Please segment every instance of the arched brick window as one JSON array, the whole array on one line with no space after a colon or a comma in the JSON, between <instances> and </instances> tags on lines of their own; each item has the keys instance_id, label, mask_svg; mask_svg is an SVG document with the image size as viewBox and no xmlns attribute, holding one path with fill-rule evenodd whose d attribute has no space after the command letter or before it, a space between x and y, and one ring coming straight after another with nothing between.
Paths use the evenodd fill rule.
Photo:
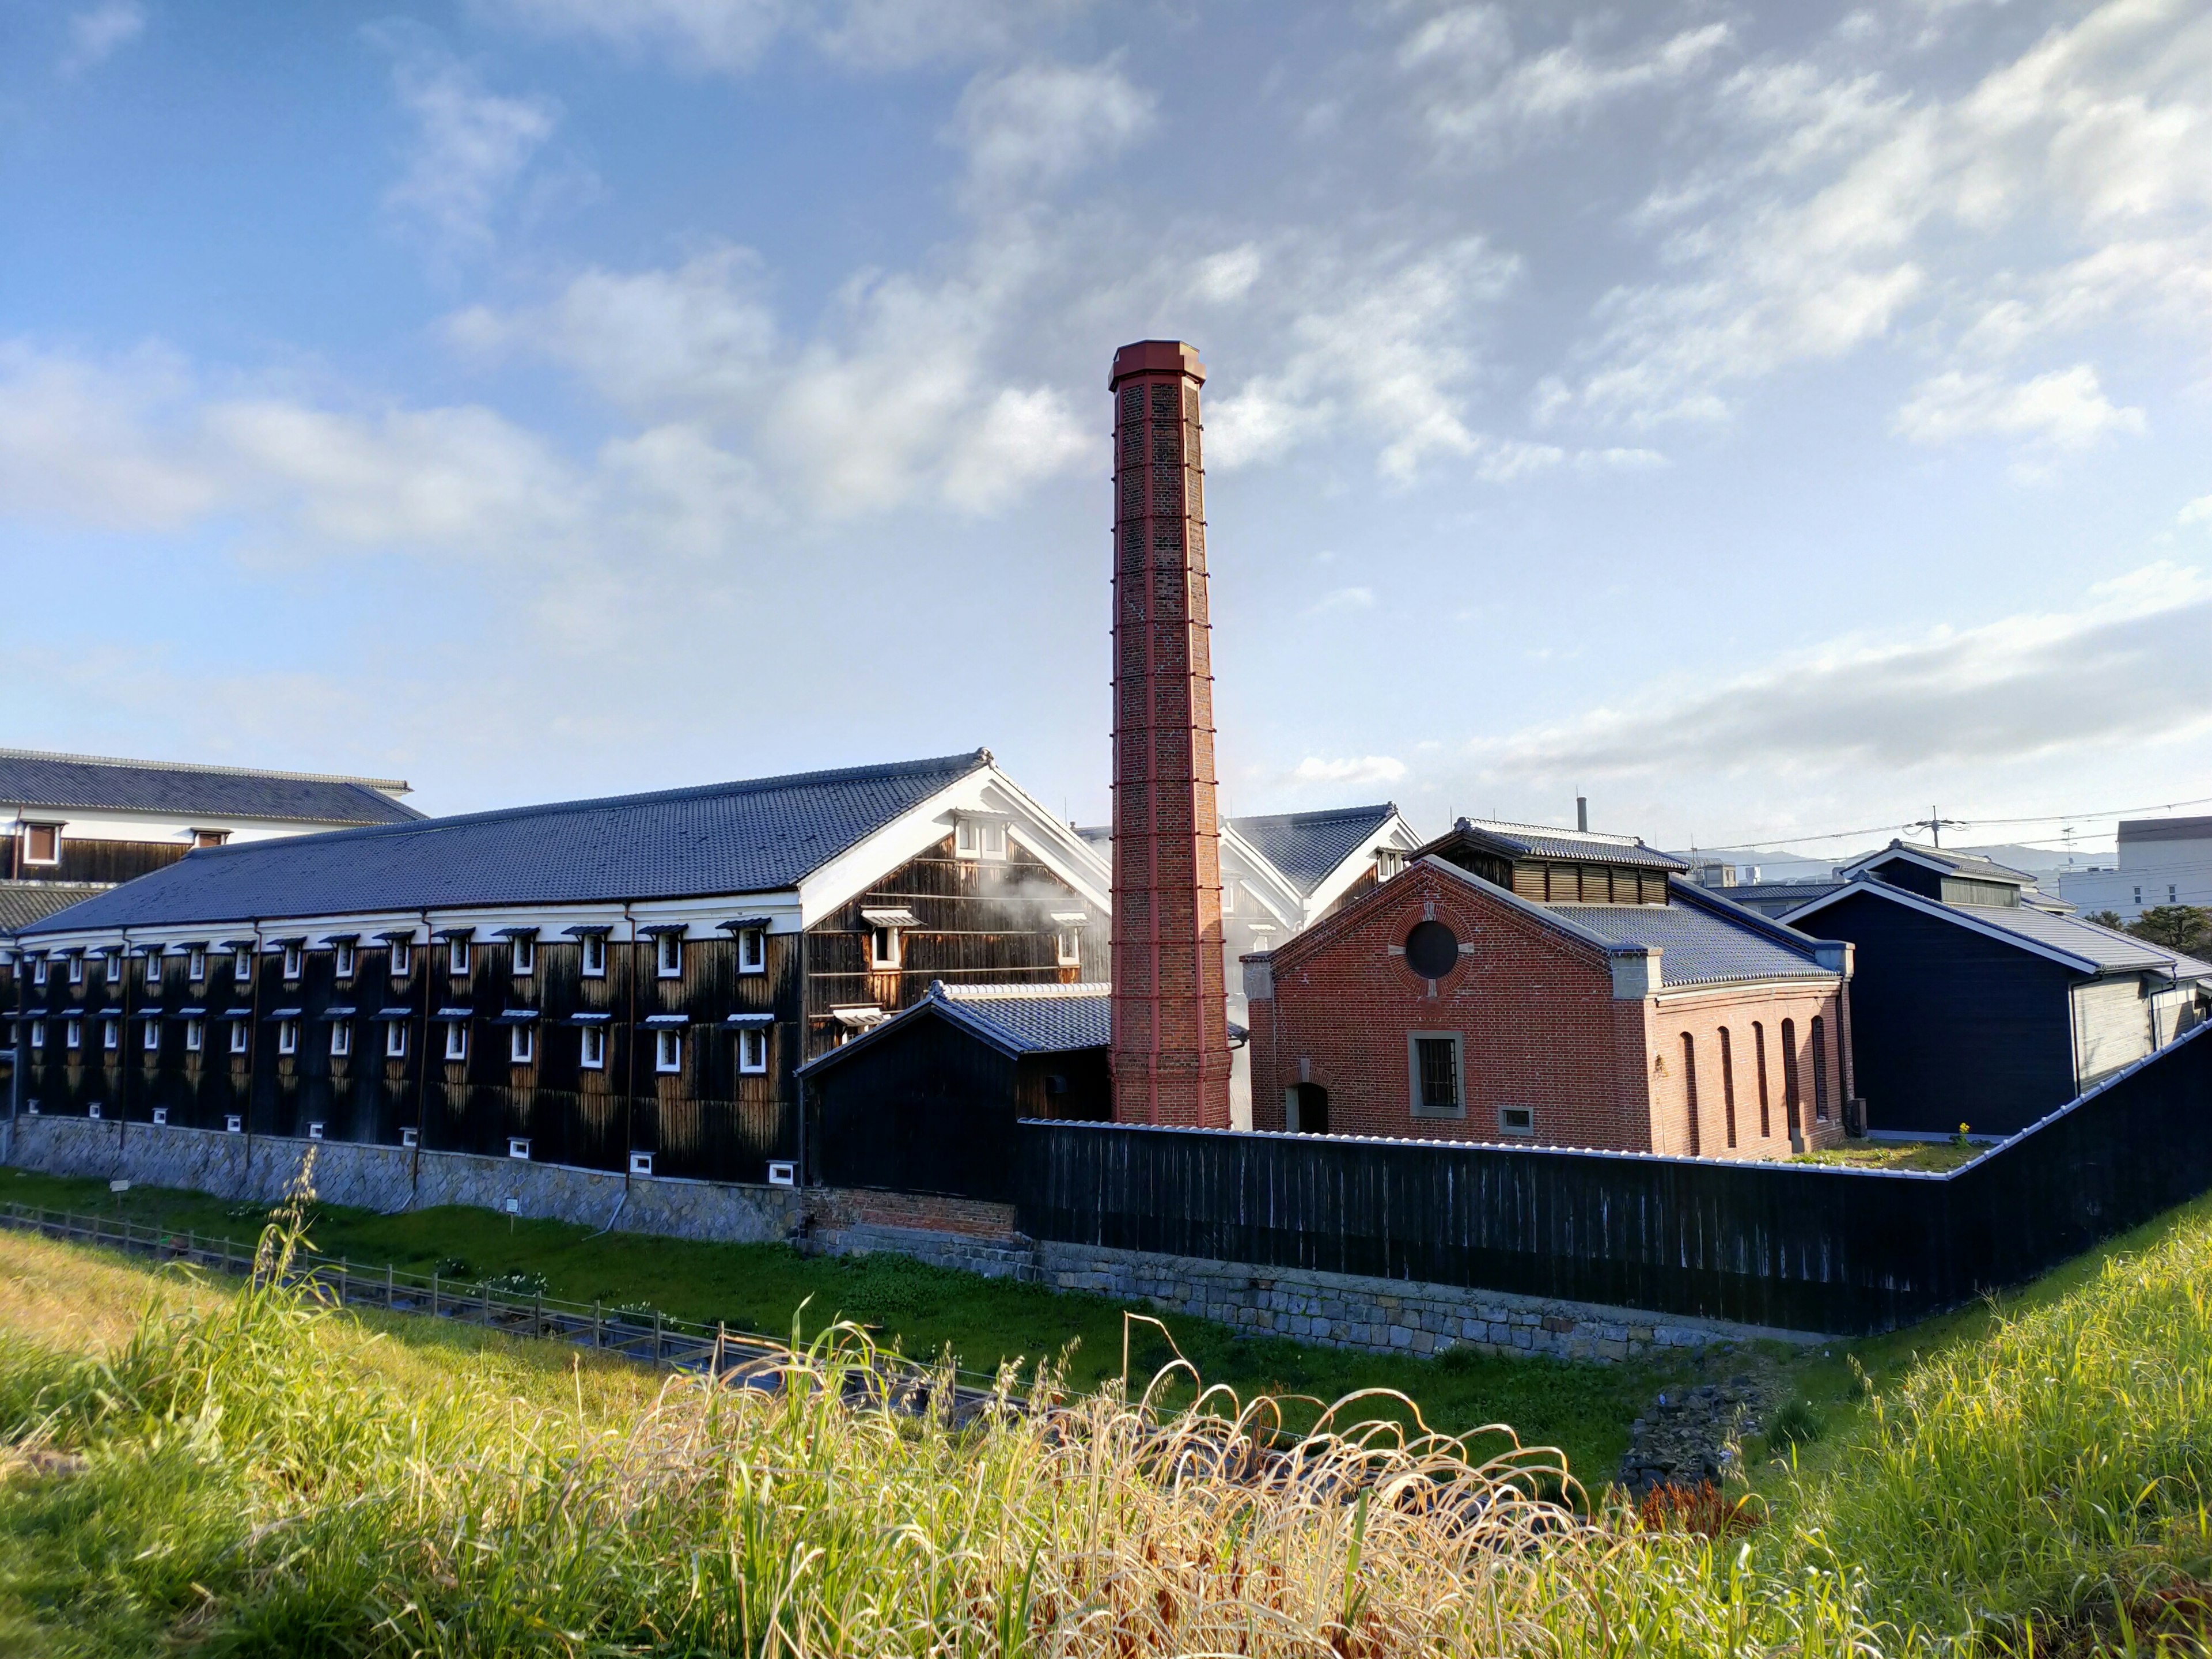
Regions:
<instances>
[{"instance_id":1,"label":"arched brick window","mask_svg":"<svg viewBox=\"0 0 2212 1659\"><path fill-rule=\"evenodd\" d=\"M1700 1154L1698 1089L1694 1040L1691 1032L1684 1031L1680 1036L1681 1043L1688 1152L1692 1158Z\"/></svg>"},{"instance_id":2,"label":"arched brick window","mask_svg":"<svg viewBox=\"0 0 2212 1659\"><path fill-rule=\"evenodd\" d=\"M1795 1021L1784 1018L1781 1025L1782 1057L1786 1127L1794 1141L1802 1134L1800 1078Z\"/></svg>"},{"instance_id":3,"label":"arched brick window","mask_svg":"<svg viewBox=\"0 0 2212 1659\"><path fill-rule=\"evenodd\" d=\"M1815 1121L1826 1121L1830 1115L1827 1055L1825 1024L1822 1017L1814 1016L1810 1022L1810 1058L1813 1077Z\"/></svg>"},{"instance_id":4,"label":"arched brick window","mask_svg":"<svg viewBox=\"0 0 2212 1659\"><path fill-rule=\"evenodd\" d=\"M1759 1134L1763 1140L1771 1136L1768 1069L1763 1023L1754 1022L1752 1027L1755 1053L1757 1088L1759 1114Z\"/></svg>"},{"instance_id":5,"label":"arched brick window","mask_svg":"<svg viewBox=\"0 0 2212 1659\"><path fill-rule=\"evenodd\" d=\"M1720 1061L1723 1097L1725 1140L1728 1148L1734 1149L1737 1145L1737 1134L1731 1034L1728 1027L1723 1026L1719 1031Z\"/></svg>"}]
</instances>

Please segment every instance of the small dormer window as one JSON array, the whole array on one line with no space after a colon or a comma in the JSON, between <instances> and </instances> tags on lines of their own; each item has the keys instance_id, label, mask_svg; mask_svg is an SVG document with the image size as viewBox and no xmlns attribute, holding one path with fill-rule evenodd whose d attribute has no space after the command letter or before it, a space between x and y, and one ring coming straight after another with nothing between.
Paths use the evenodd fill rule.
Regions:
<instances>
[{"instance_id":1,"label":"small dormer window","mask_svg":"<svg viewBox=\"0 0 2212 1659\"><path fill-rule=\"evenodd\" d=\"M252 978L252 952L248 946L240 945L232 951L234 978L241 988Z\"/></svg>"},{"instance_id":2,"label":"small dormer window","mask_svg":"<svg viewBox=\"0 0 2212 1659\"><path fill-rule=\"evenodd\" d=\"M1405 854L1401 849L1392 848L1377 848L1376 851L1376 875L1378 882L1389 880L1402 872L1405 866Z\"/></svg>"},{"instance_id":3,"label":"small dormer window","mask_svg":"<svg viewBox=\"0 0 2212 1659\"><path fill-rule=\"evenodd\" d=\"M1004 819L966 815L956 818L954 842L956 856L965 859L1004 859L1007 850L1007 827Z\"/></svg>"},{"instance_id":4,"label":"small dormer window","mask_svg":"<svg viewBox=\"0 0 2212 1659\"><path fill-rule=\"evenodd\" d=\"M348 1021L339 1020L331 1023L330 1033L330 1054L334 1058L345 1058L350 1055L351 1036L351 1025Z\"/></svg>"},{"instance_id":5,"label":"small dormer window","mask_svg":"<svg viewBox=\"0 0 2212 1659\"><path fill-rule=\"evenodd\" d=\"M277 1021L277 1051L280 1055L292 1055L297 1053L300 1025L298 1021L288 1018Z\"/></svg>"},{"instance_id":6,"label":"small dormer window","mask_svg":"<svg viewBox=\"0 0 2212 1659\"><path fill-rule=\"evenodd\" d=\"M767 1032L758 1029L746 1029L739 1031L738 1045L738 1071L743 1074L762 1074L768 1071L767 1049Z\"/></svg>"},{"instance_id":7,"label":"small dormer window","mask_svg":"<svg viewBox=\"0 0 2212 1659\"><path fill-rule=\"evenodd\" d=\"M607 933L594 932L581 936L581 974L586 977L604 977L607 971Z\"/></svg>"},{"instance_id":8,"label":"small dormer window","mask_svg":"<svg viewBox=\"0 0 2212 1659\"><path fill-rule=\"evenodd\" d=\"M81 1049L82 1042L82 1020L76 1018L70 1018L65 1022L65 1047L71 1051Z\"/></svg>"},{"instance_id":9,"label":"small dormer window","mask_svg":"<svg viewBox=\"0 0 2212 1659\"><path fill-rule=\"evenodd\" d=\"M27 824L24 832L24 862L33 865L54 865L59 862L62 827L58 824Z\"/></svg>"},{"instance_id":10,"label":"small dormer window","mask_svg":"<svg viewBox=\"0 0 2212 1659\"><path fill-rule=\"evenodd\" d=\"M162 1022L158 1018L147 1018L143 1023L143 1048L147 1054L158 1054L161 1047Z\"/></svg>"},{"instance_id":11,"label":"small dormer window","mask_svg":"<svg viewBox=\"0 0 2212 1659\"><path fill-rule=\"evenodd\" d=\"M1061 927L1055 933L1055 954L1057 965L1062 967L1079 967L1081 963L1081 935L1079 927Z\"/></svg>"},{"instance_id":12,"label":"small dormer window","mask_svg":"<svg viewBox=\"0 0 2212 1659\"><path fill-rule=\"evenodd\" d=\"M662 1030L655 1031L655 1069L658 1073L677 1073L682 1070L683 1038L679 1031L670 1030Z\"/></svg>"},{"instance_id":13,"label":"small dormer window","mask_svg":"<svg viewBox=\"0 0 2212 1659\"><path fill-rule=\"evenodd\" d=\"M737 935L738 971L746 975L765 972L765 939L767 931L764 927L754 927L739 929Z\"/></svg>"},{"instance_id":14,"label":"small dormer window","mask_svg":"<svg viewBox=\"0 0 2212 1659\"><path fill-rule=\"evenodd\" d=\"M391 977L404 978L411 975L412 959L412 941L404 939L389 940L389 957L388 970Z\"/></svg>"},{"instance_id":15,"label":"small dormer window","mask_svg":"<svg viewBox=\"0 0 2212 1659\"><path fill-rule=\"evenodd\" d=\"M159 946L149 946L145 951L144 985L147 994L150 997L158 997L161 992L164 967L164 950Z\"/></svg>"},{"instance_id":16,"label":"small dormer window","mask_svg":"<svg viewBox=\"0 0 2212 1659\"><path fill-rule=\"evenodd\" d=\"M118 950L106 955L104 960L103 971L106 981L110 986L120 988L125 981L126 957L124 951Z\"/></svg>"},{"instance_id":17,"label":"small dormer window","mask_svg":"<svg viewBox=\"0 0 2212 1659\"><path fill-rule=\"evenodd\" d=\"M656 964L657 976L664 979L681 977L683 971L683 935L679 933L662 933L655 935Z\"/></svg>"},{"instance_id":18,"label":"small dormer window","mask_svg":"<svg viewBox=\"0 0 2212 1659\"><path fill-rule=\"evenodd\" d=\"M227 843L231 835L230 831L221 830L195 829L191 832L194 848L204 848L220 847Z\"/></svg>"},{"instance_id":19,"label":"small dormer window","mask_svg":"<svg viewBox=\"0 0 2212 1659\"><path fill-rule=\"evenodd\" d=\"M228 1052L234 1055L244 1055L249 1051L249 1030L245 1021L234 1019L229 1022Z\"/></svg>"},{"instance_id":20,"label":"small dormer window","mask_svg":"<svg viewBox=\"0 0 2212 1659\"><path fill-rule=\"evenodd\" d=\"M102 1049L112 1052L118 1050L120 1046L119 1022L112 1018L102 1021Z\"/></svg>"},{"instance_id":21,"label":"small dormer window","mask_svg":"<svg viewBox=\"0 0 2212 1659\"><path fill-rule=\"evenodd\" d=\"M580 1063L584 1068L594 1070L605 1069L606 1063L606 1030L603 1026L592 1025L583 1027L580 1033Z\"/></svg>"},{"instance_id":22,"label":"small dormer window","mask_svg":"<svg viewBox=\"0 0 2212 1659\"><path fill-rule=\"evenodd\" d=\"M901 966L901 930L896 927L879 927L870 929L870 966L876 969L892 969Z\"/></svg>"}]
</instances>

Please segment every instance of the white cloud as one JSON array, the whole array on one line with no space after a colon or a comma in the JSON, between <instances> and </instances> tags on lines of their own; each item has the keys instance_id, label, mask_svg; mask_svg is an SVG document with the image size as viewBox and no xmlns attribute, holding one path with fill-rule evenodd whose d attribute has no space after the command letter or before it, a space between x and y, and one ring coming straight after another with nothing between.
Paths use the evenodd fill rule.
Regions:
<instances>
[{"instance_id":1,"label":"white cloud","mask_svg":"<svg viewBox=\"0 0 2212 1659\"><path fill-rule=\"evenodd\" d=\"M1777 660L1723 684L1657 688L1627 708L1599 708L1565 722L1528 729L1501 743L1472 744L1468 755L1490 775L1553 778L1712 774L1800 779L1861 768L1891 775L1921 768L1980 766L2178 737L2212 723L2212 579L2197 568L2160 562L2093 587L2082 605L2061 612L2021 613L1966 629L1940 628L1898 641L1845 638Z\"/></svg>"},{"instance_id":2,"label":"white cloud","mask_svg":"<svg viewBox=\"0 0 2212 1659\"><path fill-rule=\"evenodd\" d=\"M1026 391L1007 386L989 402L972 434L952 447L945 470L944 496L953 506L970 512L988 513L1005 504L1033 483L1066 470L1094 447L1094 438L1059 391L1043 386Z\"/></svg>"},{"instance_id":3,"label":"white cloud","mask_svg":"<svg viewBox=\"0 0 2212 1659\"><path fill-rule=\"evenodd\" d=\"M1954 92L1915 94L1892 88L1847 52L1753 64L1729 78L1705 110L1700 131L1713 156L1656 189L1630 222L1662 234L1662 276L1620 286L1598 309L1575 395L1588 413L1638 422L1727 416L1738 386L1800 362L1838 359L1918 322L1983 362L2045 335L2121 313L2211 343L2212 243L2203 225L2212 181L2212 13L2144 0L2110 0ZM2071 427L2053 414L2021 428L2040 441Z\"/></svg>"},{"instance_id":4,"label":"white cloud","mask_svg":"<svg viewBox=\"0 0 2212 1659\"><path fill-rule=\"evenodd\" d=\"M103 3L71 14L68 22L69 47L60 64L64 74L78 74L94 68L143 35L148 21L144 7L135 0L103 0Z\"/></svg>"},{"instance_id":5,"label":"white cloud","mask_svg":"<svg viewBox=\"0 0 2212 1659\"><path fill-rule=\"evenodd\" d=\"M188 523L210 508L220 494L181 413L194 390L188 368L175 355L151 346L107 362L93 362L39 351L22 343L0 342L0 501L12 515L74 519L110 528L162 529Z\"/></svg>"},{"instance_id":6,"label":"white cloud","mask_svg":"<svg viewBox=\"0 0 2212 1659\"><path fill-rule=\"evenodd\" d=\"M478 0L478 10L548 36L610 43L629 52L655 55L683 70L737 74L750 70L779 39L787 36L805 41L832 60L869 70L895 69L1012 50L1024 40L1050 31L1085 8L1085 0Z\"/></svg>"},{"instance_id":7,"label":"white cloud","mask_svg":"<svg viewBox=\"0 0 2212 1659\"><path fill-rule=\"evenodd\" d=\"M1972 435L1989 434L2039 441L2057 450L2081 450L2113 432L2142 434L2147 423L2142 409L2114 406L2104 394L2094 368L2084 364L2016 384L2007 383L1996 374L1948 371L1923 382L1897 415L1896 430L1914 441L1938 445Z\"/></svg>"},{"instance_id":8,"label":"white cloud","mask_svg":"<svg viewBox=\"0 0 2212 1659\"><path fill-rule=\"evenodd\" d=\"M416 128L402 177L385 192L386 209L422 230L440 253L449 256L480 251L494 240L493 219L530 161L555 131L561 115L557 104L546 97L507 97L485 91L474 70L413 29L380 25L369 35L396 55L393 70L396 94Z\"/></svg>"},{"instance_id":9,"label":"white cloud","mask_svg":"<svg viewBox=\"0 0 2212 1659\"><path fill-rule=\"evenodd\" d=\"M2184 527L2199 523L2212 526L2212 494L2186 503L2177 516L2177 522Z\"/></svg>"},{"instance_id":10,"label":"white cloud","mask_svg":"<svg viewBox=\"0 0 2212 1659\"><path fill-rule=\"evenodd\" d=\"M1311 757L1300 760L1292 775L1297 782L1345 786L1396 783L1406 777L1408 769L1402 762L1388 756L1366 756L1331 759Z\"/></svg>"},{"instance_id":11,"label":"white cloud","mask_svg":"<svg viewBox=\"0 0 2212 1659\"><path fill-rule=\"evenodd\" d=\"M1584 124L1606 106L1643 92L1676 86L1698 75L1733 42L1732 29L1725 23L1705 24L1647 42L1613 58L1593 58L1579 40L1516 60L1508 25L1496 6L1480 5L1449 11L1425 22L1403 42L1398 62L1424 79L1421 117L1430 133L1443 145L1497 159Z\"/></svg>"},{"instance_id":12,"label":"white cloud","mask_svg":"<svg viewBox=\"0 0 2212 1659\"><path fill-rule=\"evenodd\" d=\"M1376 596L1371 589L1363 585L1336 588L1326 593L1307 608L1307 616L1322 616L1332 612L1373 609L1376 604Z\"/></svg>"},{"instance_id":13,"label":"white cloud","mask_svg":"<svg viewBox=\"0 0 2212 1659\"><path fill-rule=\"evenodd\" d=\"M1157 98L1129 82L1111 62L1086 67L1050 63L1030 64L1003 74L979 76L963 93L947 135L967 155L971 190L984 200L1047 190L1083 169L1111 158L1150 131L1156 119Z\"/></svg>"}]
</instances>

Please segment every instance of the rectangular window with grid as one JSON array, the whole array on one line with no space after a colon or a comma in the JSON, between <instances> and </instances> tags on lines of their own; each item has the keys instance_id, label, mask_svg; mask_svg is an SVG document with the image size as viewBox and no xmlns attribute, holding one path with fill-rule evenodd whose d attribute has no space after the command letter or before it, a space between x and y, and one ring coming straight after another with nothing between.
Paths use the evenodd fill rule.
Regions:
<instances>
[{"instance_id":1,"label":"rectangular window with grid","mask_svg":"<svg viewBox=\"0 0 2212 1659\"><path fill-rule=\"evenodd\" d=\"M528 1024L518 1024L510 1027L510 1060L512 1064L525 1065L532 1063L534 1059L534 1029Z\"/></svg>"},{"instance_id":2,"label":"rectangular window with grid","mask_svg":"<svg viewBox=\"0 0 2212 1659\"><path fill-rule=\"evenodd\" d=\"M389 956L388 970L391 977L404 978L411 975L412 957L412 942L405 939L397 939L389 942Z\"/></svg>"},{"instance_id":3,"label":"rectangular window with grid","mask_svg":"<svg viewBox=\"0 0 2212 1659\"><path fill-rule=\"evenodd\" d=\"M241 1020L228 1021L229 1028L228 1052L235 1056L247 1054L249 1047L249 1031L246 1024Z\"/></svg>"},{"instance_id":4,"label":"rectangular window with grid","mask_svg":"<svg viewBox=\"0 0 2212 1659\"><path fill-rule=\"evenodd\" d=\"M604 932L584 934L581 939L581 974L586 977L604 977L607 970L607 936Z\"/></svg>"},{"instance_id":5,"label":"rectangular window with grid","mask_svg":"<svg viewBox=\"0 0 2212 1659\"><path fill-rule=\"evenodd\" d=\"M683 970L683 938L680 933L665 933L655 936L657 976L664 979L681 977Z\"/></svg>"},{"instance_id":6,"label":"rectangular window with grid","mask_svg":"<svg viewBox=\"0 0 2212 1659\"><path fill-rule=\"evenodd\" d=\"M386 1054L388 1058L404 1058L407 1052L407 1026L402 1020L394 1019L386 1022Z\"/></svg>"},{"instance_id":7,"label":"rectangular window with grid","mask_svg":"<svg viewBox=\"0 0 2212 1659\"><path fill-rule=\"evenodd\" d=\"M739 930L738 936L738 972L744 974L754 974L765 972L765 928L751 927Z\"/></svg>"},{"instance_id":8,"label":"rectangular window with grid","mask_svg":"<svg viewBox=\"0 0 2212 1659\"><path fill-rule=\"evenodd\" d=\"M580 1032L580 1064L584 1068L596 1070L605 1069L606 1063L606 1030L602 1026L586 1026Z\"/></svg>"},{"instance_id":9,"label":"rectangular window with grid","mask_svg":"<svg viewBox=\"0 0 2212 1659\"><path fill-rule=\"evenodd\" d=\"M468 1042L468 1027L465 1021L455 1019L445 1022L446 1035L444 1057L450 1061L464 1061L467 1059Z\"/></svg>"},{"instance_id":10,"label":"rectangular window with grid","mask_svg":"<svg viewBox=\"0 0 2212 1659\"><path fill-rule=\"evenodd\" d=\"M678 1031L662 1030L656 1032L655 1070L660 1073L676 1073L682 1070L682 1036Z\"/></svg>"},{"instance_id":11,"label":"rectangular window with grid","mask_svg":"<svg viewBox=\"0 0 2212 1659\"><path fill-rule=\"evenodd\" d=\"M767 1034L765 1030L749 1029L738 1032L738 1072L743 1074L763 1074L768 1071Z\"/></svg>"},{"instance_id":12,"label":"rectangular window with grid","mask_svg":"<svg viewBox=\"0 0 2212 1659\"><path fill-rule=\"evenodd\" d=\"M1415 1115L1463 1116L1462 1038L1459 1033L1415 1033L1409 1034L1408 1042L1412 1109Z\"/></svg>"}]
</instances>

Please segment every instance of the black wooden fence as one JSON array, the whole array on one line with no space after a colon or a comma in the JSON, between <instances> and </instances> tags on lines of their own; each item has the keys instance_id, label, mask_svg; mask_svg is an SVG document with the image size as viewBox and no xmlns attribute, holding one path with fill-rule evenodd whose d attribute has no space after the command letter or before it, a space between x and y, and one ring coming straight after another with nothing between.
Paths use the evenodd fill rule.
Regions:
<instances>
[{"instance_id":1,"label":"black wooden fence","mask_svg":"<svg viewBox=\"0 0 2212 1659\"><path fill-rule=\"evenodd\" d=\"M1735 1164L1595 1152L1038 1121L1021 1123L1011 1195L1023 1231L1040 1239L1494 1290L1796 1329L1851 1334L1892 1328L2042 1272L2097 1242L2212 1188L2212 1036L2203 1028L1959 1170L1940 1176L1786 1164Z\"/></svg>"}]
</instances>

